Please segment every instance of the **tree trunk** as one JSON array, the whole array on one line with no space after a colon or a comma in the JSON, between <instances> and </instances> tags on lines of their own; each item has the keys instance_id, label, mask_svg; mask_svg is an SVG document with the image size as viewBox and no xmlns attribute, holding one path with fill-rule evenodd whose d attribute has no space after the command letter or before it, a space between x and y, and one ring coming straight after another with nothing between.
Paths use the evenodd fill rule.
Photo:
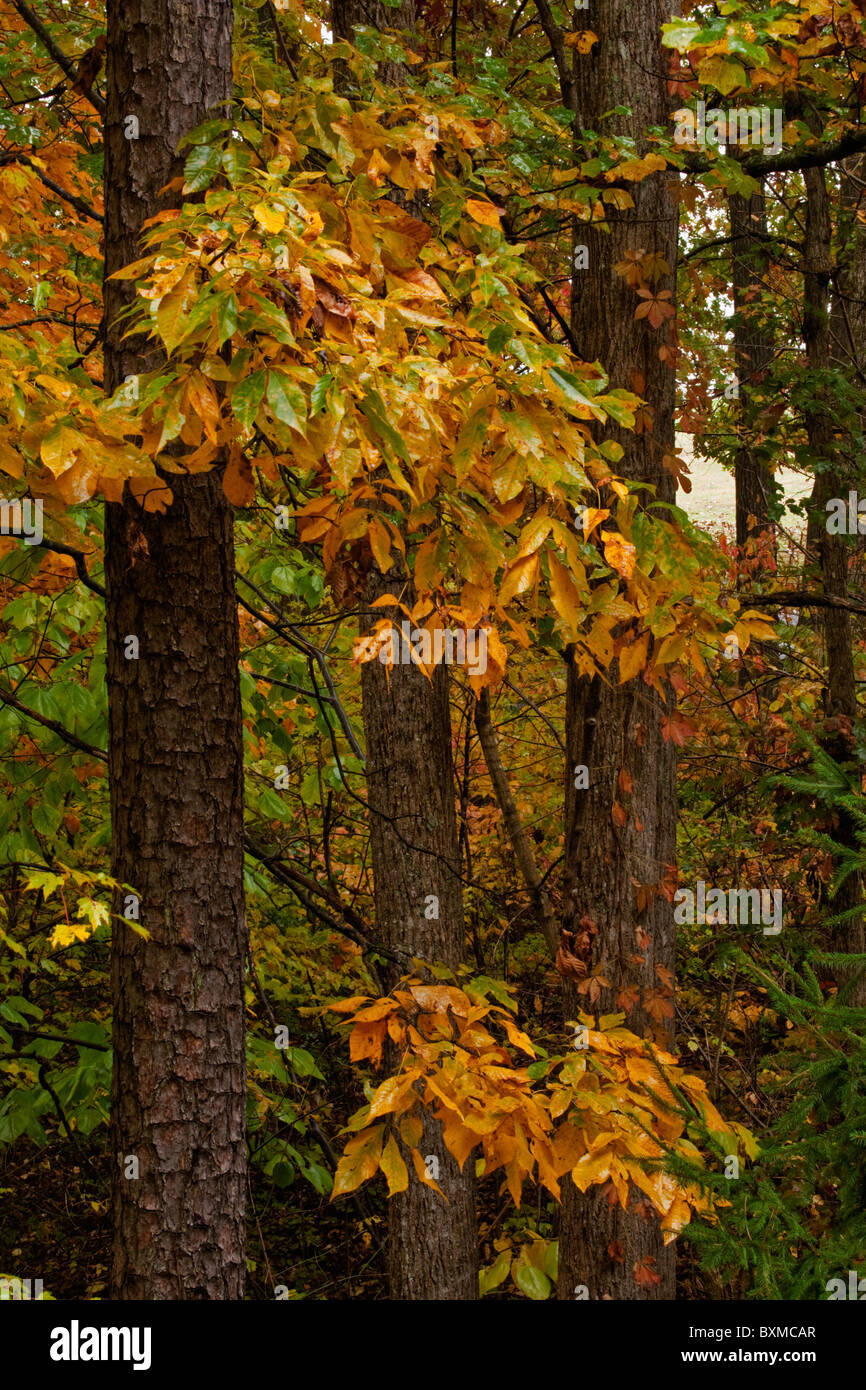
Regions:
<instances>
[{"instance_id":1,"label":"tree trunk","mask_svg":"<svg viewBox=\"0 0 866 1390\"><path fill-rule=\"evenodd\" d=\"M748 198L736 193L728 199L731 237L731 259L735 315L733 327L735 371L738 388L741 443L735 459L736 515L736 538L739 547L744 547L749 538L766 530L769 524L769 502L772 485L772 474L750 440L753 418L762 394L761 384L773 357L773 345L768 326L762 315L760 295L754 295L765 280L769 266L766 239L766 208L763 185L761 191ZM749 517L756 519L750 527Z\"/></svg>"},{"instance_id":2,"label":"tree trunk","mask_svg":"<svg viewBox=\"0 0 866 1390\"><path fill-rule=\"evenodd\" d=\"M168 475L175 500L164 514L145 511L130 495L106 506L107 658L113 874L136 889L146 941L127 926L115 927L112 960L114 1055L112 1122L114 1240L112 1297L122 1299L240 1299L244 1292L246 1179L242 736L231 511L217 471L186 479ZM183 169L175 152L179 139L210 113L225 114L231 94L232 7L228 0L142 0L134 5L108 0L105 276L140 256L139 234L144 221L169 204L159 190ZM106 281L106 387L112 392L126 376L154 368L160 359L140 341L123 340L116 313L131 299L128 284ZM138 138L130 138L129 115L139 122Z\"/></svg>"},{"instance_id":3,"label":"tree trunk","mask_svg":"<svg viewBox=\"0 0 866 1390\"><path fill-rule=\"evenodd\" d=\"M830 498L848 498L849 486L857 472L852 462L846 466L843 445L847 422L839 419L828 383L815 385L805 420L811 456L826 465L817 476L811 502L811 519L824 593L844 599L848 596L848 562L854 552L854 538L828 532L826 504ZM830 287L832 268L832 226L825 172L819 168L805 172L807 207L804 255L804 334L809 370L818 377L829 373L834 357L840 370L849 368L838 360L845 318L837 298L834 315L836 336L831 332ZM852 641L852 616L843 608L829 607L823 611L827 672L824 705L830 727L824 743L832 757L844 766L854 759L854 725L858 709ZM862 909L840 926L841 949L852 954L866 954L863 907L863 876L855 871L846 878L833 899L834 914ZM842 809L832 836L847 849L856 849L859 842L857 821ZM844 294L859 293L864 270L855 263L841 279ZM866 977L861 977L853 987L849 1003L866 1007ZM836 972L840 986L851 977L851 970Z\"/></svg>"},{"instance_id":4,"label":"tree trunk","mask_svg":"<svg viewBox=\"0 0 866 1390\"><path fill-rule=\"evenodd\" d=\"M456 967L463 961L465 937L460 854L455 805L448 667L439 666L431 683L415 665L386 668L377 660L363 666L362 697L376 920L381 940L399 952ZM468 1158L462 1171L444 1147L440 1125L427 1117L421 1143L421 1154L436 1160L439 1185L448 1202L419 1181L410 1162L408 1191L390 1199L388 1252L390 1295L393 1300L473 1300L478 1298L478 1250L473 1159ZM412 0L392 10L377 0L333 0L332 21L335 37L350 39L357 24L412 32L416 23ZM373 567L367 592L368 602L406 582ZM386 85L401 86L407 76L402 63L381 63L378 76ZM386 616L399 628L401 614L380 608L365 615L362 632ZM346 94L352 86L345 65L340 62L334 79ZM405 205L405 196L396 188L391 197ZM421 207L409 205L412 215L422 216Z\"/></svg>"},{"instance_id":5,"label":"tree trunk","mask_svg":"<svg viewBox=\"0 0 866 1390\"><path fill-rule=\"evenodd\" d=\"M464 956L464 924L461 867L455 804L448 670L440 665L431 682L414 664L385 667L377 659L364 665L362 675L363 714L366 739L366 766L376 918L380 940L399 952L456 968ZM389 1273L392 1300L472 1300L478 1298L478 1262L473 1159L470 1155L461 1171L443 1144L440 1124L427 1117L421 1144L422 1157L437 1160L430 1168L448 1202L418 1180L410 1162L408 1190L389 1200ZM375 571L367 598L371 602L391 586ZM400 614L379 607L368 614L368 625L386 616L399 626Z\"/></svg>"},{"instance_id":6,"label":"tree trunk","mask_svg":"<svg viewBox=\"0 0 866 1390\"><path fill-rule=\"evenodd\" d=\"M583 955L589 974L598 969L606 981L595 1007L600 1014L626 1009L626 1026L671 1041L671 991L656 967L673 973L675 948L672 904L654 888L672 875L675 858L676 785L674 747L661 736L665 702L639 679L619 687L615 666L606 678L585 679L568 660L566 732L567 759L563 934L572 951ZM606 204L607 226L576 224L576 241L588 247L589 268L572 276L572 333L586 361L599 360L609 372L611 385L635 390L635 372L643 379L637 388L652 408L652 428L639 434L623 430L605 431L626 450L619 470L630 478L655 484L660 500L673 502L676 487L661 458L674 450L674 371L658 357L667 335L634 318L639 300L613 268L632 250L658 253L670 268L657 287L675 289L679 204L668 173L659 173L630 188L636 207L619 213ZM592 1298L673 1299L675 1272L673 1246L664 1247L657 1219L636 1190L628 1212L609 1204L606 1191L591 1190L584 1196L566 1180L561 1215L559 1298L571 1299L582 1284ZM666 57L660 46L660 25L678 12L673 4L636 5L630 0L608 0L591 22L599 41L587 56L575 58L575 103L583 127L616 135L667 124ZM565 987L566 1018L588 1006L572 982ZM646 1260L660 1281L648 1288L635 1280L635 1265ZM626 92L631 115L602 120L602 115L622 103ZM589 789L575 789L574 767L588 767ZM621 828L613 822L615 800L624 806L628 820ZM617 787L621 770L630 775L633 790L629 795ZM648 906L638 900L636 884L647 885Z\"/></svg>"}]
</instances>

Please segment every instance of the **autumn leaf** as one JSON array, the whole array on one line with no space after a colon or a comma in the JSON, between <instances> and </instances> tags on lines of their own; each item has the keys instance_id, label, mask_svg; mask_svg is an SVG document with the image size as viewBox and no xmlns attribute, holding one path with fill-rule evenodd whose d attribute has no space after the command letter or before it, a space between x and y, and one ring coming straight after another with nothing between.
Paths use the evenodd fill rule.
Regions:
<instances>
[{"instance_id":1,"label":"autumn leaf","mask_svg":"<svg viewBox=\"0 0 866 1390\"><path fill-rule=\"evenodd\" d=\"M234 447L229 451L229 458L223 476L223 491L230 502L237 507L244 507L249 505L255 497L255 486L251 465L240 448Z\"/></svg>"},{"instance_id":2,"label":"autumn leaf","mask_svg":"<svg viewBox=\"0 0 866 1390\"><path fill-rule=\"evenodd\" d=\"M625 579L630 579L634 571L636 560L636 548L618 532L611 533L603 532L602 536L605 558L609 565L619 573Z\"/></svg>"},{"instance_id":3,"label":"autumn leaf","mask_svg":"<svg viewBox=\"0 0 866 1390\"><path fill-rule=\"evenodd\" d=\"M539 572L539 554L535 552L530 555L517 559L508 569L499 591L499 603L504 607L508 605L514 597L525 592L530 589L536 584Z\"/></svg>"},{"instance_id":4,"label":"autumn leaf","mask_svg":"<svg viewBox=\"0 0 866 1390\"><path fill-rule=\"evenodd\" d=\"M563 40L566 47L575 48L579 54L583 55L589 52L594 44L598 42L598 36L590 30L581 30L564 33Z\"/></svg>"},{"instance_id":5,"label":"autumn leaf","mask_svg":"<svg viewBox=\"0 0 866 1390\"><path fill-rule=\"evenodd\" d=\"M384 1130L378 1125L364 1130L347 1143L343 1156L339 1160L334 1177L334 1182L330 1200L335 1200L338 1196L350 1194L374 1175L379 1166L382 1149Z\"/></svg>"},{"instance_id":6,"label":"autumn leaf","mask_svg":"<svg viewBox=\"0 0 866 1390\"><path fill-rule=\"evenodd\" d=\"M663 716L661 723L663 741L672 741L677 747L683 747L689 738L693 737L698 733L697 725L689 717L679 714L671 717Z\"/></svg>"},{"instance_id":7,"label":"autumn leaf","mask_svg":"<svg viewBox=\"0 0 866 1390\"><path fill-rule=\"evenodd\" d=\"M380 1168L387 1180L389 1197L406 1190L409 1184L409 1177L406 1165L400 1153L398 1145L393 1134L390 1134L381 1155Z\"/></svg>"},{"instance_id":8,"label":"autumn leaf","mask_svg":"<svg viewBox=\"0 0 866 1390\"><path fill-rule=\"evenodd\" d=\"M619 684L625 683L643 670L646 664L650 638L649 633L645 633L640 637L632 642L619 653Z\"/></svg>"},{"instance_id":9,"label":"autumn leaf","mask_svg":"<svg viewBox=\"0 0 866 1390\"><path fill-rule=\"evenodd\" d=\"M485 226L500 228L500 212L492 203L470 198L465 205L465 209L473 220Z\"/></svg>"},{"instance_id":10,"label":"autumn leaf","mask_svg":"<svg viewBox=\"0 0 866 1390\"><path fill-rule=\"evenodd\" d=\"M655 1257L646 1256L636 1263L633 1268L634 1279L638 1287L649 1289L662 1283L661 1275L655 1269Z\"/></svg>"},{"instance_id":11,"label":"autumn leaf","mask_svg":"<svg viewBox=\"0 0 866 1390\"><path fill-rule=\"evenodd\" d=\"M257 204L253 209L253 214L260 226L268 233L274 235L282 231L285 224L286 214L282 210L271 207L262 202Z\"/></svg>"},{"instance_id":12,"label":"autumn leaf","mask_svg":"<svg viewBox=\"0 0 866 1390\"><path fill-rule=\"evenodd\" d=\"M635 319L648 318L653 328L659 329L667 318L675 317L676 309L670 301L672 297L672 290L655 291L645 288L639 288L637 292L644 300L637 308L635 312Z\"/></svg>"}]
</instances>

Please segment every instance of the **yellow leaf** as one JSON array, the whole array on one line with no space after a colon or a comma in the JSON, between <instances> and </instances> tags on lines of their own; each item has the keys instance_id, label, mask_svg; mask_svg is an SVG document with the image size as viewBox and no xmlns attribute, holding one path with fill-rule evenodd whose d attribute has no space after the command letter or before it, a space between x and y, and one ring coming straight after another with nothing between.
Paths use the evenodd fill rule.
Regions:
<instances>
[{"instance_id":1,"label":"yellow leaf","mask_svg":"<svg viewBox=\"0 0 866 1390\"><path fill-rule=\"evenodd\" d=\"M594 529L599 523L609 517L610 513L608 509L584 508L581 516L584 539L587 540Z\"/></svg>"},{"instance_id":2,"label":"yellow leaf","mask_svg":"<svg viewBox=\"0 0 866 1390\"><path fill-rule=\"evenodd\" d=\"M564 36L565 47L576 48L579 54L585 54L589 52L594 44L598 42L598 38L596 34L589 30L567 32Z\"/></svg>"},{"instance_id":3,"label":"yellow leaf","mask_svg":"<svg viewBox=\"0 0 866 1390\"><path fill-rule=\"evenodd\" d=\"M645 634L624 648L619 655L619 683L623 683L631 679L645 667L649 643L649 633Z\"/></svg>"},{"instance_id":4,"label":"yellow leaf","mask_svg":"<svg viewBox=\"0 0 866 1390\"><path fill-rule=\"evenodd\" d=\"M408 1188L409 1180L408 1170L399 1150L396 1140L392 1133L388 1139L381 1156L380 1167L387 1180L389 1197Z\"/></svg>"},{"instance_id":5,"label":"yellow leaf","mask_svg":"<svg viewBox=\"0 0 866 1390\"><path fill-rule=\"evenodd\" d=\"M370 996L352 996L350 998L338 1001L330 1005L326 1006L326 1010L342 1013L346 1013L353 1012L358 1006L367 1002Z\"/></svg>"},{"instance_id":6,"label":"yellow leaf","mask_svg":"<svg viewBox=\"0 0 866 1390\"><path fill-rule=\"evenodd\" d=\"M77 941L86 941L95 928L91 923L64 922L56 925L53 930L50 943L54 947L66 947Z\"/></svg>"},{"instance_id":7,"label":"yellow leaf","mask_svg":"<svg viewBox=\"0 0 866 1390\"><path fill-rule=\"evenodd\" d=\"M223 490L225 495L234 506L241 507L247 506L255 498L255 486L251 466L239 448L233 447L230 451L228 462L223 475Z\"/></svg>"},{"instance_id":8,"label":"yellow leaf","mask_svg":"<svg viewBox=\"0 0 866 1390\"><path fill-rule=\"evenodd\" d=\"M415 558L414 571L416 589L420 591L431 591L437 588L442 581L443 575L437 560L437 552L441 535L441 528L427 537L419 548Z\"/></svg>"},{"instance_id":9,"label":"yellow leaf","mask_svg":"<svg viewBox=\"0 0 866 1390\"><path fill-rule=\"evenodd\" d=\"M381 572L385 573L393 566L390 550L390 538L386 529L379 520L373 519L368 528L367 535L375 562Z\"/></svg>"},{"instance_id":10,"label":"yellow leaf","mask_svg":"<svg viewBox=\"0 0 866 1390\"><path fill-rule=\"evenodd\" d=\"M492 203L474 199L468 199L465 205L466 212L477 222L483 225L496 228L500 228L499 213Z\"/></svg>"},{"instance_id":11,"label":"yellow leaf","mask_svg":"<svg viewBox=\"0 0 866 1390\"><path fill-rule=\"evenodd\" d=\"M382 1150L383 1130L381 1125L366 1129L348 1143L336 1169L331 1199L350 1193L372 1177L378 1169Z\"/></svg>"},{"instance_id":12,"label":"yellow leaf","mask_svg":"<svg viewBox=\"0 0 866 1390\"><path fill-rule=\"evenodd\" d=\"M499 603L504 607L516 596L533 587L537 580L539 568L539 558L537 552L521 558L509 567L500 589L499 598Z\"/></svg>"},{"instance_id":13,"label":"yellow leaf","mask_svg":"<svg viewBox=\"0 0 866 1390\"><path fill-rule=\"evenodd\" d=\"M551 596L555 609L571 630L575 631L578 624L578 607L580 600L579 592L570 572L551 551L548 555L550 574L550 582Z\"/></svg>"},{"instance_id":14,"label":"yellow leaf","mask_svg":"<svg viewBox=\"0 0 866 1390\"><path fill-rule=\"evenodd\" d=\"M268 207L266 203L258 203L253 210L254 215L258 223L270 234L277 234L282 230L285 224L285 213L278 209Z\"/></svg>"},{"instance_id":15,"label":"yellow leaf","mask_svg":"<svg viewBox=\"0 0 866 1390\"><path fill-rule=\"evenodd\" d=\"M426 1166L423 1158L417 1149L413 1148L411 1154L417 1177L424 1185L432 1188L445 1198L437 1182L427 1175Z\"/></svg>"}]
</instances>

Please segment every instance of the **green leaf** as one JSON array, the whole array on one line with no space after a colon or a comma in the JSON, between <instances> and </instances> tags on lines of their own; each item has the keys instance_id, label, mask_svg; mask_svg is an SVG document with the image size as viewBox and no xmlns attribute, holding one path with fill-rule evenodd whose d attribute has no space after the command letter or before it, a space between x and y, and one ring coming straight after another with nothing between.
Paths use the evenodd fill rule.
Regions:
<instances>
[{"instance_id":1,"label":"green leaf","mask_svg":"<svg viewBox=\"0 0 866 1390\"><path fill-rule=\"evenodd\" d=\"M511 1263L511 1251L506 1249L500 1253L492 1265L481 1269L479 1275L479 1292L482 1297L487 1293L501 1285L508 1276Z\"/></svg>"},{"instance_id":2,"label":"green leaf","mask_svg":"<svg viewBox=\"0 0 866 1390\"><path fill-rule=\"evenodd\" d=\"M701 24L679 19L662 26L662 45L671 48L677 48L681 53L695 46L695 41L702 32Z\"/></svg>"},{"instance_id":3,"label":"green leaf","mask_svg":"<svg viewBox=\"0 0 866 1390\"><path fill-rule=\"evenodd\" d=\"M272 372L268 375L267 394L267 401L276 418L302 434L305 432L306 404L303 392L282 373Z\"/></svg>"},{"instance_id":4,"label":"green leaf","mask_svg":"<svg viewBox=\"0 0 866 1390\"><path fill-rule=\"evenodd\" d=\"M231 402L235 417L243 428L249 428L253 423L264 395L267 374L262 369L252 373L238 384L232 393Z\"/></svg>"},{"instance_id":5,"label":"green leaf","mask_svg":"<svg viewBox=\"0 0 866 1390\"><path fill-rule=\"evenodd\" d=\"M304 1049L299 1047L290 1047L285 1050L286 1059L294 1071L300 1076L314 1076L321 1080L325 1079L312 1055Z\"/></svg>"},{"instance_id":6,"label":"green leaf","mask_svg":"<svg viewBox=\"0 0 866 1390\"><path fill-rule=\"evenodd\" d=\"M551 1289L551 1281L545 1274L528 1264L517 1262L513 1271L515 1283L525 1295L534 1301L543 1301L550 1297Z\"/></svg>"},{"instance_id":7,"label":"green leaf","mask_svg":"<svg viewBox=\"0 0 866 1390\"><path fill-rule=\"evenodd\" d=\"M216 147L209 145L198 145L192 149L185 162L183 194L187 194L200 191L208 187L219 170L221 162L221 151Z\"/></svg>"},{"instance_id":8,"label":"green leaf","mask_svg":"<svg viewBox=\"0 0 866 1390\"><path fill-rule=\"evenodd\" d=\"M381 440L387 443L400 459L408 463L410 458L407 447L402 437L393 427L388 420L386 408L381 396L377 391L371 389L360 403L360 408Z\"/></svg>"},{"instance_id":9,"label":"green leaf","mask_svg":"<svg viewBox=\"0 0 866 1390\"><path fill-rule=\"evenodd\" d=\"M217 319L220 346L236 332L238 321L238 308L234 293L230 292L218 296Z\"/></svg>"}]
</instances>

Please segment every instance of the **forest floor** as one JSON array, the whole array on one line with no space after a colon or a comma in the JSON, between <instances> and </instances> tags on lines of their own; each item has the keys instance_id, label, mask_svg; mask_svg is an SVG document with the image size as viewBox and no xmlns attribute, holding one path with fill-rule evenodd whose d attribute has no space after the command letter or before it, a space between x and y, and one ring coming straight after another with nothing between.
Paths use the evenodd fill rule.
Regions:
<instances>
[{"instance_id":1,"label":"forest floor","mask_svg":"<svg viewBox=\"0 0 866 1390\"><path fill-rule=\"evenodd\" d=\"M716 462L695 455L690 435L678 434L677 447L683 458L689 462L692 487L691 494L678 490L677 502L697 524L717 534L723 532L733 539L735 527L735 484L733 474ZM805 474L789 469L780 469L776 477L783 487L788 507L785 529L793 538L800 539L805 520L790 507L806 498L811 490L812 480Z\"/></svg>"}]
</instances>

